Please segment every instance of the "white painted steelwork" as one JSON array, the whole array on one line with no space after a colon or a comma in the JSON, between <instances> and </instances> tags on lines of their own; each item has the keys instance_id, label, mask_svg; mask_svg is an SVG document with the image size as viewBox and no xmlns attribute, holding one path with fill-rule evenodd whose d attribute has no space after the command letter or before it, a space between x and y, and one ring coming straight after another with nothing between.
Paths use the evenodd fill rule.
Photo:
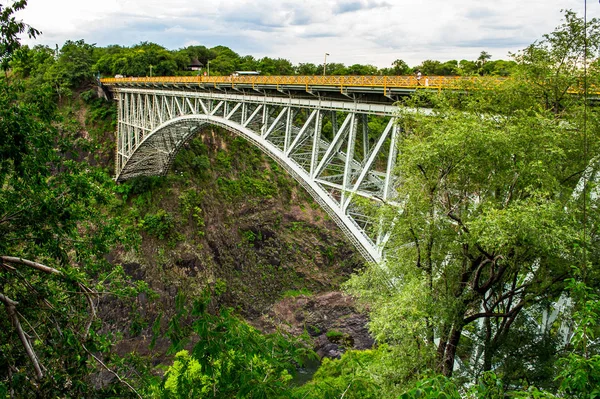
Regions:
<instances>
[{"instance_id":1,"label":"white painted steelwork","mask_svg":"<svg viewBox=\"0 0 600 399\"><path fill-rule=\"evenodd\" d=\"M261 149L294 177L330 215L367 260L377 262L382 261L382 249L386 235L377 219L369 215L364 199L381 202L389 200L394 184L395 145L398 128L395 123L396 106L391 105L258 95L172 90L149 89L130 87L113 87L112 91L118 103L118 116L116 178L121 181L137 176L162 175L167 173L179 149L200 130L208 125L216 125L243 137Z\"/></svg>"}]
</instances>

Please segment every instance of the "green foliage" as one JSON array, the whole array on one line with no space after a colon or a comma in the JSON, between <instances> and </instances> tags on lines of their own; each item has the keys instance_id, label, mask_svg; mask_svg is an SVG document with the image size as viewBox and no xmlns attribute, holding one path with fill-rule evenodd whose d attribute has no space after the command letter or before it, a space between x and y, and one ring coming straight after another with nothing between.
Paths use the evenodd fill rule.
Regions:
<instances>
[{"instance_id":1,"label":"green foliage","mask_svg":"<svg viewBox=\"0 0 600 399\"><path fill-rule=\"evenodd\" d=\"M425 399L461 399L461 396L454 382L446 377L442 376L434 376L429 378L425 378L417 382L414 387L400 395L398 399L416 399L420 398ZM487 397L489 396L479 396L479 398Z\"/></svg>"},{"instance_id":2,"label":"green foliage","mask_svg":"<svg viewBox=\"0 0 600 399\"><path fill-rule=\"evenodd\" d=\"M352 278L346 287L371 309L370 329L379 343L387 343L415 362L415 370L437 370L448 376L453 375L455 359L461 358L460 376L474 379L493 368L506 386L520 386L525 380L542 388L555 389L556 360L562 338L557 319L542 329L538 328L541 316L564 293L566 277L573 276L571 266L579 258L583 222L577 190L579 176L591 163L590 154L598 153L598 120L594 111L586 122L590 147L585 152L582 140L581 97L566 94L566 87L573 87L574 80L568 75L580 73L582 21L567 11L566 23L518 59L519 74L507 84L493 90L479 90L468 94L450 93L413 98L412 106L430 106L432 113L416 113L411 110L401 111L399 121L402 133L399 142L398 175L402 176L397 189L399 202L403 204L402 213L391 207L380 212L393 230L387 249L388 261L385 268L375 266ZM592 38L598 33L597 21L592 21L588 27ZM594 368L590 365L582 368L593 381ZM549 92L559 93L559 97L539 92L541 82ZM484 54L479 64L483 68L489 62ZM541 52L540 58L524 56Z\"/></svg>"},{"instance_id":3,"label":"green foliage","mask_svg":"<svg viewBox=\"0 0 600 399\"><path fill-rule=\"evenodd\" d=\"M333 341L335 341L339 340L345 336L345 334L341 332L334 330L328 330L326 334L327 338L328 338Z\"/></svg>"},{"instance_id":4,"label":"green foliage","mask_svg":"<svg viewBox=\"0 0 600 399\"><path fill-rule=\"evenodd\" d=\"M516 390L506 389L502 381L493 372L485 372L476 384L474 384L466 390L461 390L458 381L449 378L442 375L437 375L427 376L418 381L409 389L400 395L398 399L415 399L419 398L428 399L440 398L451 399L469 398L476 399L502 399L506 398L551 399L556 399L557 397L548 392L542 391L534 387L522 390Z\"/></svg>"},{"instance_id":5,"label":"green foliage","mask_svg":"<svg viewBox=\"0 0 600 399\"><path fill-rule=\"evenodd\" d=\"M243 240L251 244L253 244L257 239L260 240L263 238L260 235L260 231L258 235L253 231L251 230L245 230L243 231L242 232L242 236Z\"/></svg>"},{"instance_id":6,"label":"green foliage","mask_svg":"<svg viewBox=\"0 0 600 399\"><path fill-rule=\"evenodd\" d=\"M90 82L93 78L92 68L93 62L93 55L94 45L87 44L82 40L76 41L67 41L61 48L57 62L53 64L46 74L49 75L51 80L59 82L69 87L74 88L80 87L82 84Z\"/></svg>"},{"instance_id":7,"label":"green foliage","mask_svg":"<svg viewBox=\"0 0 600 399\"><path fill-rule=\"evenodd\" d=\"M457 75L459 71L458 66L458 62L455 60L448 61L444 63L439 62L441 61L430 60L426 60L421 64L413 69L418 70L424 75Z\"/></svg>"},{"instance_id":8,"label":"green foliage","mask_svg":"<svg viewBox=\"0 0 600 399\"><path fill-rule=\"evenodd\" d=\"M285 298L292 298L300 296L312 296L313 294L311 291L306 288L303 288L299 290L288 290L283 292L282 296Z\"/></svg>"},{"instance_id":9,"label":"green foliage","mask_svg":"<svg viewBox=\"0 0 600 399\"><path fill-rule=\"evenodd\" d=\"M200 299L196 300L187 317L192 317L191 329L199 338L191 353L184 351L178 352L174 363L168 370L161 385L151 387L152 397L171 398L239 397L248 398L280 398L290 397L291 380L297 365L302 363L305 358L315 356L312 352L304 348L302 341L284 336L280 334L263 335L234 314L231 309L224 309L214 315L210 310L211 306L209 293L205 293ZM180 346L180 342L186 331L182 331L174 342L175 347ZM185 317L185 313L179 313L178 317Z\"/></svg>"},{"instance_id":10,"label":"green foliage","mask_svg":"<svg viewBox=\"0 0 600 399\"><path fill-rule=\"evenodd\" d=\"M245 196L249 196L263 198L272 198L277 192L277 188L270 180L263 178L257 178L246 175L242 175L241 179L237 180L232 180L225 178L218 178L217 183L224 194L231 200Z\"/></svg>"},{"instance_id":11,"label":"green foliage","mask_svg":"<svg viewBox=\"0 0 600 399\"><path fill-rule=\"evenodd\" d=\"M170 237L175 226L175 220L172 215L161 209L155 213L148 213L139 223L139 227L148 233L160 239L166 239Z\"/></svg>"},{"instance_id":12,"label":"green foliage","mask_svg":"<svg viewBox=\"0 0 600 399\"><path fill-rule=\"evenodd\" d=\"M152 192L162 187L165 181L164 177L160 176L141 176L129 180L125 185L129 187L128 192L133 195L138 195Z\"/></svg>"},{"instance_id":13,"label":"green foliage","mask_svg":"<svg viewBox=\"0 0 600 399\"><path fill-rule=\"evenodd\" d=\"M566 10L564 23L550 33L544 35L542 40L536 42L513 56L518 64L516 75L529 84L534 96L547 108L556 113L562 112L565 108L571 106L573 101L577 101L577 97L570 94L570 89L581 91L584 72L582 68L584 58L590 60L595 58L600 48L600 20L593 18L586 23L571 10ZM584 37L584 26L588 28Z\"/></svg>"},{"instance_id":14,"label":"green foliage","mask_svg":"<svg viewBox=\"0 0 600 399\"><path fill-rule=\"evenodd\" d=\"M341 358L336 360L325 358L311 381L295 390L295 398L315 399L320 398L338 398L342 397L352 399L382 398L382 385L370 368L373 364L378 363L386 349L381 348L377 350L357 351L347 351Z\"/></svg>"},{"instance_id":15,"label":"green foliage","mask_svg":"<svg viewBox=\"0 0 600 399\"><path fill-rule=\"evenodd\" d=\"M400 59L396 59L392 64L393 68L393 74L398 75L407 75L411 73L411 69L406 62Z\"/></svg>"},{"instance_id":16,"label":"green foliage","mask_svg":"<svg viewBox=\"0 0 600 399\"><path fill-rule=\"evenodd\" d=\"M99 58L93 67L94 71L106 75L112 76L118 74L125 76L150 76L151 70L153 76L172 76L187 68L191 60L185 53L179 52L172 52L157 44L147 42L143 42L130 48L113 46L112 48L102 50L97 56Z\"/></svg>"},{"instance_id":17,"label":"green foliage","mask_svg":"<svg viewBox=\"0 0 600 399\"><path fill-rule=\"evenodd\" d=\"M108 216L106 210L114 204L114 181L104 172L85 163L76 161L81 150L72 137L71 126L58 115L50 86L25 86L0 78L0 218L0 254L3 258L0 273L1 298L0 337L0 386L16 397L85 397L93 389L89 376L101 367L90 354L108 354L111 349L111 338L100 333L101 327L93 309L97 291L112 292L119 296L135 294L136 289L125 284L123 270L108 263L104 256L117 241L126 246L131 242L123 233L118 219ZM119 387L110 384L106 389L127 396ZM117 355L106 361L109 366L121 360ZM26 335L33 339L21 339Z\"/></svg>"},{"instance_id":18,"label":"green foliage","mask_svg":"<svg viewBox=\"0 0 600 399\"><path fill-rule=\"evenodd\" d=\"M200 237L204 235L203 229L205 225L203 214L203 212L200 206L205 192L199 192L195 189L191 188L181 194L179 198L180 204L181 215L186 218L192 218L198 228L197 233Z\"/></svg>"},{"instance_id":19,"label":"green foliage","mask_svg":"<svg viewBox=\"0 0 600 399\"><path fill-rule=\"evenodd\" d=\"M560 360L558 364L560 371L557 378L560 382L560 390L567 398L600 398L600 355L596 338L600 331L600 297L597 292L597 288L593 289L578 279L570 279L569 284L569 291L575 302L575 308L572 316L575 327L572 340L572 352ZM581 276L581 270L576 270L577 277Z\"/></svg>"},{"instance_id":20,"label":"green foliage","mask_svg":"<svg viewBox=\"0 0 600 399\"><path fill-rule=\"evenodd\" d=\"M0 4L0 67L3 71L7 70L8 64L11 58L20 46L20 40L19 35L25 32L30 38L34 38L42 33L20 20L17 20L13 14L18 11L23 10L27 4L27 0L19 0L13 2L8 6Z\"/></svg>"}]
</instances>

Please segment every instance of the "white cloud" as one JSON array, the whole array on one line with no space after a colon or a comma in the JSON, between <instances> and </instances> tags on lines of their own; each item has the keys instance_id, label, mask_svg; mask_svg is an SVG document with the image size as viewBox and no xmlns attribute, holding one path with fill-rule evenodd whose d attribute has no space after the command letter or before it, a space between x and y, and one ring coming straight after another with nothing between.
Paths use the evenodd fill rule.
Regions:
<instances>
[{"instance_id":1,"label":"white cloud","mask_svg":"<svg viewBox=\"0 0 600 399\"><path fill-rule=\"evenodd\" d=\"M153 41L170 48L179 48L194 43L208 46L225 45L240 54L288 58L294 63L305 62L321 63L325 52L329 52L328 62L356 63L388 66L397 58L403 59L413 66L426 59L475 59L484 49L496 58L506 58L509 51L515 52L554 29L560 22L562 9L572 9L582 15L583 5L580 0L498 0L491 2L468 0L416 2L412 0L215 0L209 3L189 0L49 0L29 0L29 6L18 16L44 33L36 42L53 46L68 40L82 39L102 46L110 44L132 45L144 41ZM588 0L588 17L600 17L600 6L596 1Z\"/></svg>"}]
</instances>

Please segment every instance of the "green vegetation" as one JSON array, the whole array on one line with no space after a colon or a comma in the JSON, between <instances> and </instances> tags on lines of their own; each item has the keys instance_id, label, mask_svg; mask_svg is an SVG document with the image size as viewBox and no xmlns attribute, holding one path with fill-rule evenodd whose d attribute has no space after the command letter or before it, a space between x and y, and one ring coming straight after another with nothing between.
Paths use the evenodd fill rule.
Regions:
<instances>
[{"instance_id":1,"label":"green vegetation","mask_svg":"<svg viewBox=\"0 0 600 399\"><path fill-rule=\"evenodd\" d=\"M191 352L184 350L177 352L173 365L169 367L161 384L150 387L150 397L165 398L203 398L224 397L283 398L290 396L291 380L297 366L317 355L304 348L303 340L307 337L291 338L280 334L264 335L233 314L232 309L221 309L218 314L211 314L211 295L206 291L200 298L196 299L188 314L194 321L184 326L180 325L181 317L172 321L171 330L177 333L170 335L175 338L174 347L181 347L180 340L186 338L191 331L197 334L198 339Z\"/></svg>"},{"instance_id":2,"label":"green vegetation","mask_svg":"<svg viewBox=\"0 0 600 399\"><path fill-rule=\"evenodd\" d=\"M81 41L67 41L58 53L44 46L19 47L18 33L39 34L12 16L27 4L22 0L0 10L0 138L0 397L125 397L358 398L591 398L600 396L600 292L597 185L600 124L599 108L568 88L600 83L600 62L592 58L584 81L582 59L599 54L600 22L589 20L585 42L582 20L566 11L564 24L508 61L492 61L485 51L475 61L425 61L417 67L424 74L488 74L514 77L499 88L461 93L427 93L409 99L407 106L429 105L434 111L426 116L401 107L398 174L403 177L397 188L404 210L383 206L380 214L393 230L387 249L391 255L384 267L369 265L344 285L370 313L370 330L378 344L371 350L345 352L339 360L325 359L309 383L294 387L292 376L303 362L314 357L307 334L297 338L279 333L264 335L244 321L231 303L255 311L254 304L316 293L324 283L301 284L306 275L287 269L281 259L304 256L297 242L276 243L276 233L299 238L316 228L301 220L287 220L259 209L258 204L292 197L293 186L277 165L239 137L200 134L184 146L167 177L138 178L117 186L107 174L112 152L104 139L114 130L115 108L98 98L93 88L95 74L182 74L192 58L211 63L211 73L228 74L238 69L259 69L265 74L318 74L321 67L310 64L291 65L287 60L241 56L226 47L192 46L173 52L151 43L99 48ZM148 347L168 340L173 357L159 367L134 351L120 357L114 348L124 333L139 337L149 330ZM408 74L413 70L399 59L382 71L372 66L328 64L329 74ZM98 317L98 308L121 308L131 311L128 327L118 330ZM161 308L144 278L148 269L157 269L171 308ZM328 267L344 251L334 242L314 248ZM230 218L224 204L249 214L243 226ZM331 329L324 336L345 347L346 334ZM135 261L144 252L153 261L146 270ZM176 280L184 267L197 279ZM128 262L109 264L108 256L115 253ZM217 216L229 229L214 233ZM219 260L219 268L211 266L208 251ZM319 336L322 328L310 325L307 332ZM100 373L108 373L112 379L98 383ZM208 198L216 191L225 199Z\"/></svg>"},{"instance_id":3,"label":"green vegetation","mask_svg":"<svg viewBox=\"0 0 600 399\"><path fill-rule=\"evenodd\" d=\"M286 298L292 298L300 296L312 296L313 294L311 291L305 288L300 289L302 290L288 290L283 292L283 297Z\"/></svg>"},{"instance_id":4,"label":"green vegetation","mask_svg":"<svg viewBox=\"0 0 600 399\"><path fill-rule=\"evenodd\" d=\"M108 264L104 256L117 240L127 247L131 243L120 227L118 219L111 216L108 211L115 205L114 184L105 172L84 162L75 161L83 150L71 123L59 113L49 85L28 85L3 76L0 80L0 202L0 300L2 307L0 322L0 397L84 397L94 389L89 376L103 369L99 356L110 355L112 338L102 331L96 312L98 292L109 292L116 297L130 297L146 290L145 284L131 285L125 281L122 268ZM32 35L37 32L13 19L13 11L23 8L26 2L18 1L10 7L0 8L0 55L4 66L19 46L15 35L26 30ZM119 396L124 386L111 384L97 392ZM107 367L119 368L126 361L115 355L106 359Z\"/></svg>"},{"instance_id":5,"label":"green vegetation","mask_svg":"<svg viewBox=\"0 0 600 399\"><path fill-rule=\"evenodd\" d=\"M582 80L581 62L585 48L581 39L583 21L567 11L565 24L516 56L518 67L513 80L497 90L472 92L468 96L446 93L414 99L414 106L425 100L435 111L427 116L401 110L400 122L403 132L399 145L399 175L404 177L398 189L405 209L400 216L394 208L384 211L384 217L393 222L393 239L387 244L392 256L385 268L374 266L351 279L346 287L370 308L371 330L379 343L385 343L404 359L411 359L410 366L400 361L393 372L397 386L411 387L417 375L429 372L458 377L456 382L484 380L484 373L494 372L503 391L530 386L575 397L589 391L589 382L581 382L569 393L560 386L574 378L561 373L561 366L576 354L594 363L590 348L563 346L565 318L547 318L557 301L575 297L568 281L585 282L592 292L598 293L596 217L582 214L581 179L587 168L595 170L600 128L597 108L587 108L583 97L564 94L567 88ZM598 21L588 23L590 39L600 34ZM598 50L596 38L587 45L591 55ZM573 366L579 373L592 367L589 363ZM576 312L561 317L578 317ZM573 310L584 304L577 301ZM393 388L385 397L396 393Z\"/></svg>"},{"instance_id":6,"label":"green vegetation","mask_svg":"<svg viewBox=\"0 0 600 399\"><path fill-rule=\"evenodd\" d=\"M54 56L55 51L47 46L21 47L15 53L10 64L12 71L19 76L33 78L32 83L50 82L61 97L68 97L70 89L90 80L95 76L110 77L117 75L142 77L147 76L168 76L195 75L209 71L206 67L210 61L210 74L214 76L226 76L241 70L259 71L263 75L319 75L323 73L323 66L310 63L301 63L293 66L289 60L264 57L256 60L252 55L241 56L224 45L211 48L196 45L176 50L169 50L155 43L145 42L129 47L118 46L98 47L79 40L66 42L60 50L58 60ZM471 76L475 75L506 76L512 75L516 69L517 62L513 60L492 60L488 53L482 52L477 60L452 60L444 62L433 60L425 60L421 64L410 67L401 59L395 60L390 67L381 68L371 65L328 63L325 70L328 75L410 75L419 71L425 75L456 75ZM205 67L200 71L193 71L188 68L191 62L197 59Z\"/></svg>"}]
</instances>

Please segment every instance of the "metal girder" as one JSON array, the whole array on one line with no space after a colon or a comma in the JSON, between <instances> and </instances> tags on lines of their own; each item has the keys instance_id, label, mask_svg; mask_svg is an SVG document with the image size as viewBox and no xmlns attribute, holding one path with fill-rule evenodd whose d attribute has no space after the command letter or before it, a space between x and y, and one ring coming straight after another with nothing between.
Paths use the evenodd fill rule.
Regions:
<instances>
[{"instance_id":1,"label":"metal girder","mask_svg":"<svg viewBox=\"0 0 600 399\"><path fill-rule=\"evenodd\" d=\"M386 233L374 227L381 224L365 212L354 200L361 197L375 201L390 199L394 182L395 146L398 129L395 123L395 106L300 98L223 93L126 88L114 88L118 103L117 146L115 167L117 180L121 181L137 176L166 174L181 146L206 125L216 125L238 134L260 148L291 174L333 218L367 260L380 262L383 256L381 243L386 240ZM385 118L384 123L374 123L373 126L386 126L381 132L369 131L369 118Z\"/></svg>"}]
</instances>

